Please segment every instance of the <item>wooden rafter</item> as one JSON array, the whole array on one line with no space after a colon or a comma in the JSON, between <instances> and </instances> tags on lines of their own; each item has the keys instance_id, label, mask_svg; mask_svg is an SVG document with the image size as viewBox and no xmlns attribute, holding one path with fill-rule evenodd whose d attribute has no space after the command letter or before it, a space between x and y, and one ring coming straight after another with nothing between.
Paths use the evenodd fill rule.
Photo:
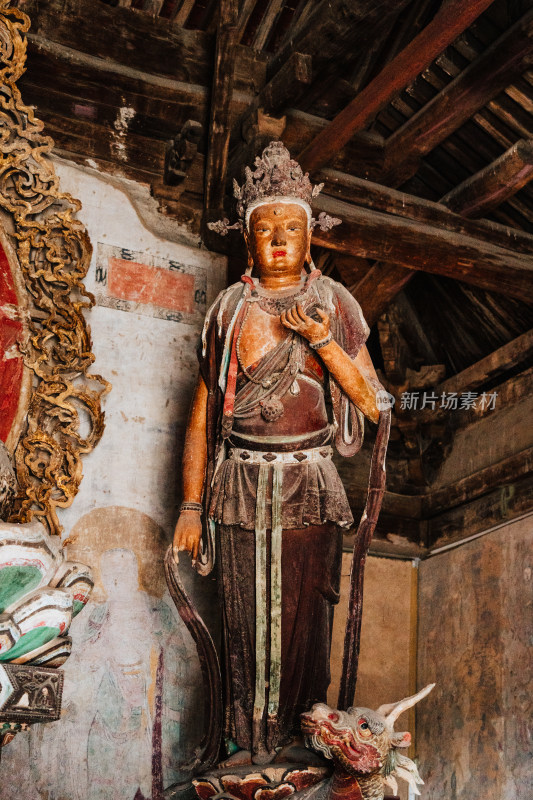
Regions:
<instances>
[{"instance_id":1,"label":"wooden rafter","mask_svg":"<svg viewBox=\"0 0 533 800\"><path fill-rule=\"evenodd\" d=\"M268 4L262 19L258 27L254 37L253 45L256 50L262 50L266 45L273 26L281 10L284 0L269 0Z\"/></svg>"},{"instance_id":2,"label":"wooden rafter","mask_svg":"<svg viewBox=\"0 0 533 800\"><path fill-rule=\"evenodd\" d=\"M437 95L390 136L386 143L386 161L384 181L390 185L400 185L416 172L420 158L432 150L524 72L533 62L533 11L529 11Z\"/></svg>"},{"instance_id":3,"label":"wooden rafter","mask_svg":"<svg viewBox=\"0 0 533 800\"><path fill-rule=\"evenodd\" d=\"M173 20L177 25L182 26L185 24L190 13L191 12L196 0L180 0L180 1L175 8L173 14Z\"/></svg>"},{"instance_id":4,"label":"wooden rafter","mask_svg":"<svg viewBox=\"0 0 533 800\"><path fill-rule=\"evenodd\" d=\"M439 387L439 392L458 392L476 389L511 369L525 360L533 357L533 330L529 330L520 336L507 343L476 363L454 376L443 382Z\"/></svg>"},{"instance_id":5,"label":"wooden rafter","mask_svg":"<svg viewBox=\"0 0 533 800\"><path fill-rule=\"evenodd\" d=\"M339 61L355 52L368 41L368 37L374 35L377 27L385 23L388 18L397 16L401 9L407 5L409 0L348 0L320 0L297 28L286 40L283 45L273 58L270 67L270 74L275 73L290 56L293 51L303 52L311 55L316 73L321 74L335 62Z\"/></svg>"},{"instance_id":6,"label":"wooden rafter","mask_svg":"<svg viewBox=\"0 0 533 800\"><path fill-rule=\"evenodd\" d=\"M451 209L466 217L480 217L488 213L510 198L533 178L533 139L519 141L494 162L459 185L445 196L441 202Z\"/></svg>"},{"instance_id":7,"label":"wooden rafter","mask_svg":"<svg viewBox=\"0 0 533 800\"><path fill-rule=\"evenodd\" d=\"M430 24L424 28L403 51L396 56L379 74L304 150L299 156L299 160L305 170L313 171L331 162L337 150L341 147L357 132L364 129L385 106L401 91L408 85L491 4L492 0L450 0L442 6Z\"/></svg>"}]
</instances>

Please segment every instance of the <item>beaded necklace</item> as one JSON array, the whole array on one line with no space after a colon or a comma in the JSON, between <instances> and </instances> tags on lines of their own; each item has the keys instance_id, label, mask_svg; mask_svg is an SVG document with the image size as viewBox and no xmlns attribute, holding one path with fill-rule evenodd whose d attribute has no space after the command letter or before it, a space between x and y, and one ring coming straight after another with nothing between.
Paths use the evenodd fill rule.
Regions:
<instances>
[{"instance_id":1,"label":"beaded necklace","mask_svg":"<svg viewBox=\"0 0 533 800\"><path fill-rule=\"evenodd\" d=\"M249 302L257 301L261 309L270 315L279 317L281 313L291 308L298 302L302 302L307 296L309 289L307 280L303 285L297 288L297 290L287 294L279 294L274 291L256 287L252 290Z\"/></svg>"}]
</instances>

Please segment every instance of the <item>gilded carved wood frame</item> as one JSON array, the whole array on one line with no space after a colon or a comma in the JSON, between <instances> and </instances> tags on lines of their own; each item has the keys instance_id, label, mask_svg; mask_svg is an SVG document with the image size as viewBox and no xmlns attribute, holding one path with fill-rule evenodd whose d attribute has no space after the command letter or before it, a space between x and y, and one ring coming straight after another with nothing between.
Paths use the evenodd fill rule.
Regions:
<instances>
[{"instance_id":1,"label":"gilded carved wood frame","mask_svg":"<svg viewBox=\"0 0 533 800\"><path fill-rule=\"evenodd\" d=\"M102 436L104 421L100 399L110 386L101 376L87 372L94 361L89 330L82 312L93 305L94 299L85 289L83 281L89 267L92 249L87 232L75 216L81 207L79 202L60 190L59 181L49 157L54 141L43 133L43 124L35 117L33 109L23 103L17 83L25 68L26 54L26 33L31 25L27 15L9 6L9 0L0 0L0 242L11 268L18 304L1 308L5 315L19 318L23 332L17 343L17 354L22 353L25 375L17 392L18 411L6 443L13 454L19 486L13 520L23 522L39 516L53 534L62 532L56 509L69 506L77 493L82 476L81 456L91 451Z\"/></svg>"}]
</instances>

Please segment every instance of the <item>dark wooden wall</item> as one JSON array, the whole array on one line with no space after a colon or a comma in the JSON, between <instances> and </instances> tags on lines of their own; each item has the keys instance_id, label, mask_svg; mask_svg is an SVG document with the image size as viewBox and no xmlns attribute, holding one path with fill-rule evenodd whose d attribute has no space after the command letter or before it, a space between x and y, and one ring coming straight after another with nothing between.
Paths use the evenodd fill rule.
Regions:
<instances>
[{"instance_id":1,"label":"dark wooden wall","mask_svg":"<svg viewBox=\"0 0 533 800\"><path fill-rule=\"evenodd\" d=\"M417 748L421 773L426 783L422 793L426 800L529 800L533 795L533 746L531 732L533 713L533 665L532 661L533 621L533 516L529 517L421 563L419 582L419 623L418 682L420 686L434 681L437 687L417 708Z\"/></svg>"}]
</instances>

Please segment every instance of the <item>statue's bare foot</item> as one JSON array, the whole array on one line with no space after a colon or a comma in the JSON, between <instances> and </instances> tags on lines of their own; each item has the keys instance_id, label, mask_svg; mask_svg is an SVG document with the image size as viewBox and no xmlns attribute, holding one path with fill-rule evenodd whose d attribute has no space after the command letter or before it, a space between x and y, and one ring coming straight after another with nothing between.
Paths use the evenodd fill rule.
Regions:
<instances>
[{"instance_id":1,"label":"statue's bare foot","mask_svg":"<svg viewBox=\"0 0 533 800\"><path fill-rule=\"evenodd\" d=\"M233 767L235 766L252 765L252 756L250 750L238 750L226 759L219 763L217 768Z\"/></svg>"},{"instance_id":2,"label":"statue's bare foot","mask_svg":"<svg viewBox=\"0 0 533 800\"><path fill-rule=\"evenodd\" d=\"M324 760L320 755L306 747L301 737L295 737L292 741L283 747L276 755L275 762L306 764L310 766L323 766Z\"/></svg>"},{"instance_id":3,"label":"statue's bare foot","mask_svg":"<svg viewBox=\"0 0 533 800\"><path fill-rule=\"evenodd\" d=\"M252 759L252 763L259 765L264 765L268 764L272 762L276 756L276 751L270 751L263 747L260 747L257 752L253 754Z\"/></svg>"}]
</instances>

